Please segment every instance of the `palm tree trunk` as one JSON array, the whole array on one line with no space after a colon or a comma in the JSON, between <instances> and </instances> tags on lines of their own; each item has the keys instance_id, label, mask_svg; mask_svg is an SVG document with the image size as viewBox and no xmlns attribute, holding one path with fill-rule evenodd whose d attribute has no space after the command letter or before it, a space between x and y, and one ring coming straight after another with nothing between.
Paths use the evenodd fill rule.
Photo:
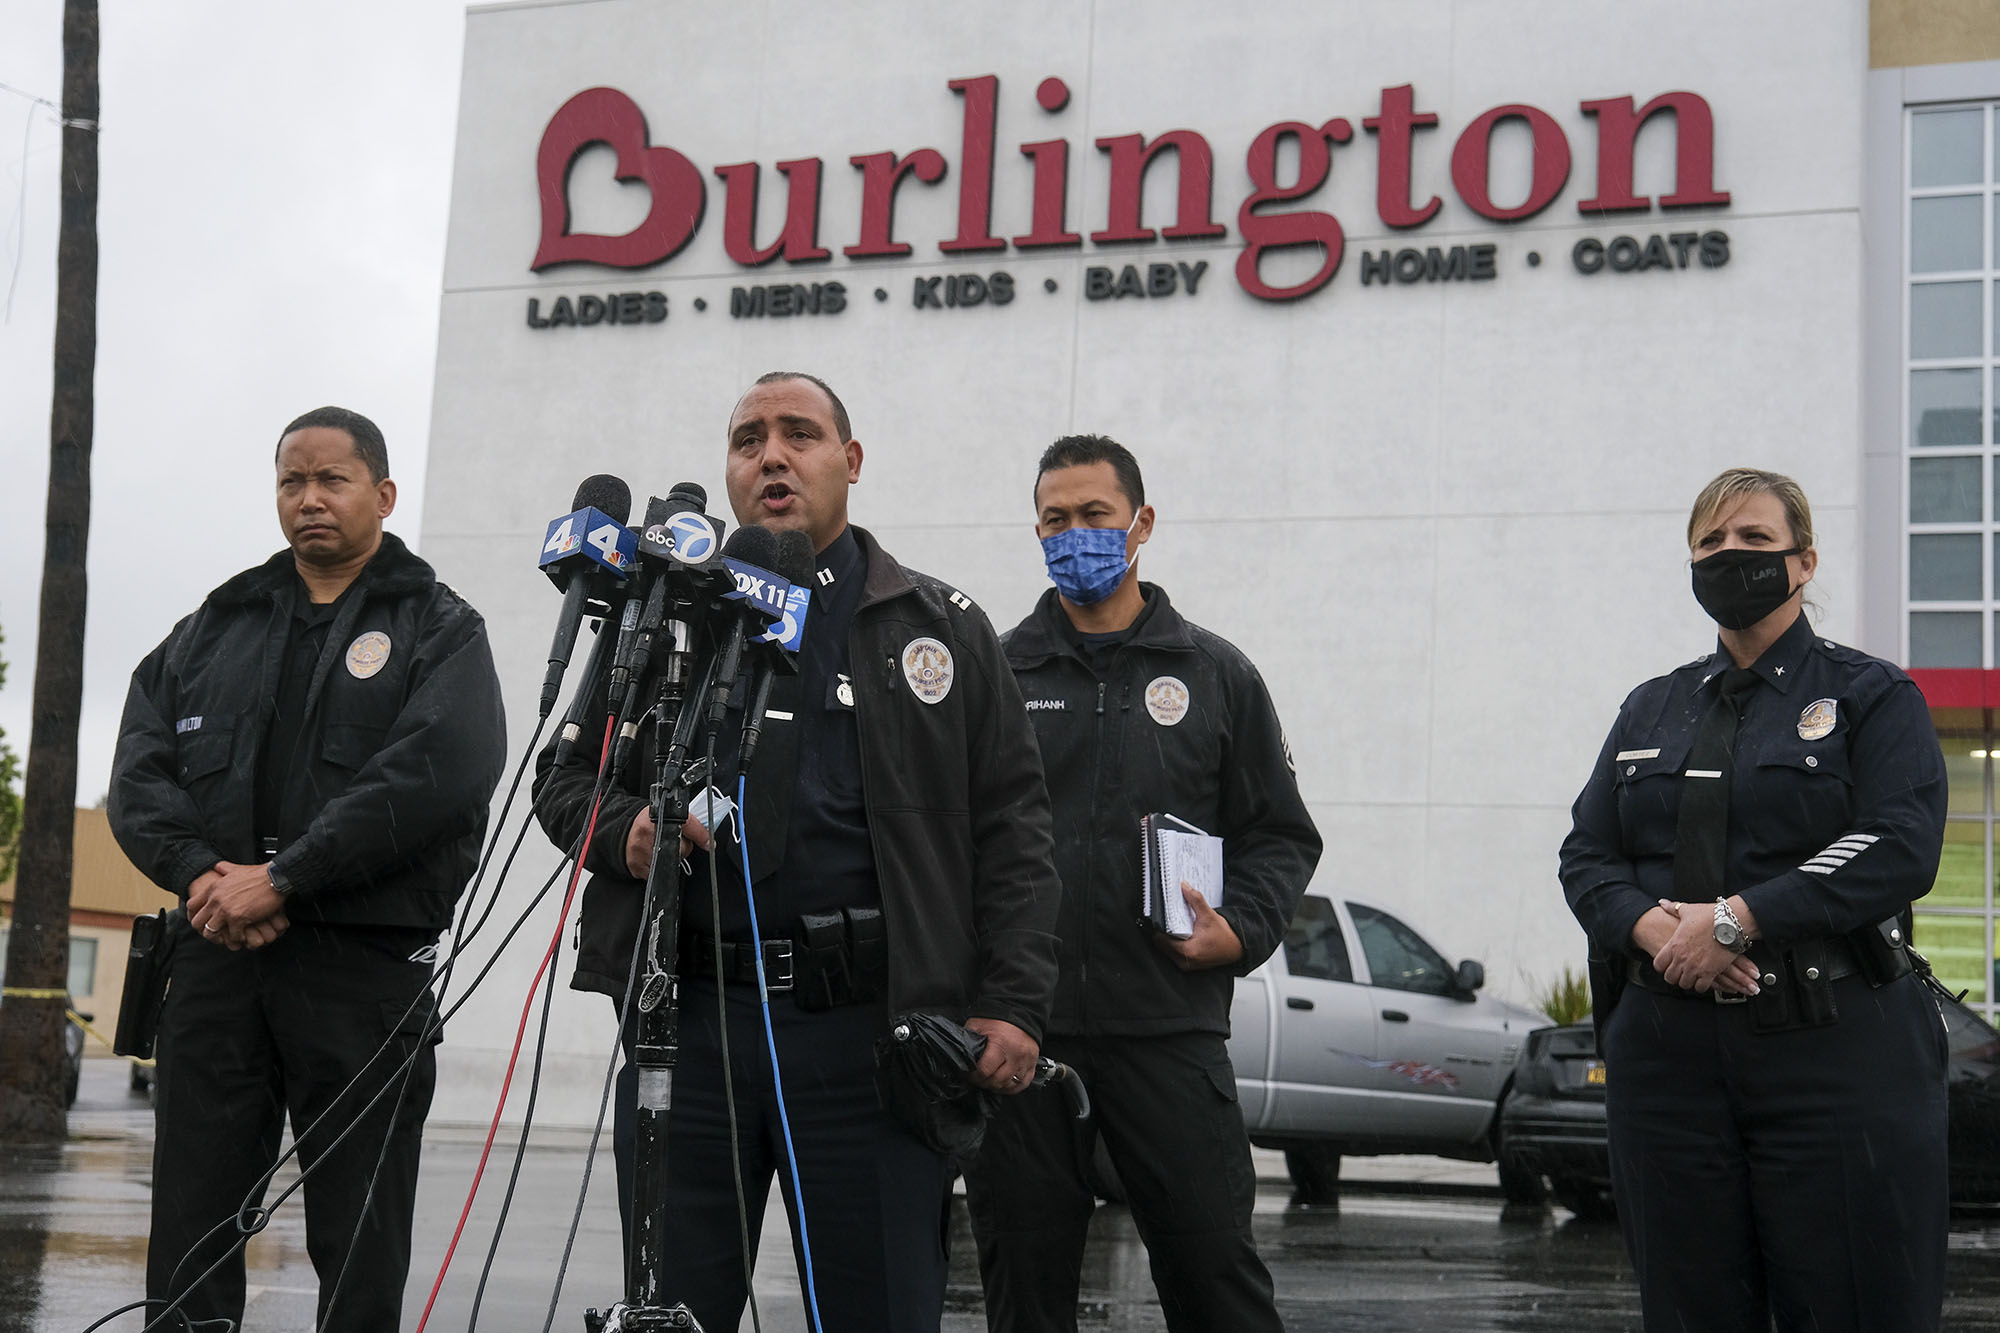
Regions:
<instances>
[{"instance_id":1,"label":"palm tree trunk","mask_svg":"<svg viewBox=\"0 0 2000 1333\"><path fill-rule=\"evenodd\" d=\"M5 962L5 993L0 1008L0 1142L59 1142L67 1132L63 1033L84 639L96 333L99 13L96 0L65 0L61 186L50 469L46 509L45 551L20 856Z\"/></svg>"}]
</instances>

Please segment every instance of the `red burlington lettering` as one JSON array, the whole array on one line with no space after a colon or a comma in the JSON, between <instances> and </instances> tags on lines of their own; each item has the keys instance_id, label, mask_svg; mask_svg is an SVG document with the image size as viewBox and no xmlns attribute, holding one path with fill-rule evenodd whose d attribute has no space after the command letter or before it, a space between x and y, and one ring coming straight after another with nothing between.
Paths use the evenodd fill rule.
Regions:
<instances>
[{"instance_id":1,"label":"red burlington lettering","mask_svg":"<svg viewBox=\"0 0 2000 1333\"><path fill-rule=\"evenodd\" d=\"M668 259L691 240L705 211L705 186L700 172L686 157L668 146L651 146L644 114L626 94L606 86L578 92L557 111L546 127L536 157L541 210L541 237L531 271L571 262L588 262L623 268L641 267ZM583 148L603 142L616 150L616 180L642 182L650 188L652 201L647 217L631 231L619 236L590 233L571 234L567 185L570 169Z\"/></svg>"},{"instance_id":2,"label":"red burlington lettering","mask_svg":"<svg viewBox=\"0 0 2000 1333\"><path fill-rule=\"evenodd\" d=\"M1225 236L1226 228L1211 219L1212 152L1206 138L1191 130L1166 131L1148 145L1141 134L1099 138L1096 146L1110 156L1110 178L1106 230L1091 234L1091 240L1099 244L1146 241L1155 238L1155 230L1143 226L1141 215L1143 178L1155 155L1167 147L1175 151L1178 167L1178 199L1176 224L1162 233L1171 239Z\"/></svg>"},{"instance_id":3,"label":"red burlington lettering","mask_svg":"<svg viewBox=\"0 0 2000 1333\"><path fill-rule=\"evenodd\" d=\"M1020 249L1082 245L1081 234L1066 230L1066 207L1068 144L1066 140L1057 139L1023 144L1019 150L1033 161L1032 229L1029 234L1012 237L1013 246Z\"/></svg>"},{"instance_id":4,"label":"red burlington lettering","mask_svg":"<svg viewBox=\"0 0 2000 1333\"><path fill-rule=\"evenodd\" d=\"M1659 112L1672 111L1676 126L1676 168L1674 193L1659 198L1662 208L1726 205L1730 202L1730 193L1714 189L1714 128L1712 110L1703 98L1689 91L1663 93L1635 112L1635 99L1630 96L1581 102L1583 113L1596 117L1598 129L1597 195L1579 202L1578 211L1585 214L1646 210L1650 200L1633 192L1634 141L1646 121Z\"/></svg>"},{"instance_id":5,"label":"red burlington lettering","mask_svg":"<svg viewBox=\"0 0 2000 1333\"><path fill-rule=\"evenodd\" d=\"M850 162L863 172L863 192L858 243L844 247L843 254L849 257L899 256L911 253L911 246L893 240L895 193L906 175L913 174L922 182L932 184L943 178L947 169L946 159L935 150L923 147L903 158L891 152L851 156Z\"/></svg>"},{"instance_id":6,"label":"red burlington lettering","mask_svg":"<svg viewBox=\"0 0 2000 1333\"><path fill-rule=\"evenodd\" d=\"M1021 144L1020 151L1033 162L1032 229L1028 234L1012 237L1012 243L1018 249L1081 246L1082 236L1066 229L1068 142L1062 138ZM1065 109L1069 99L1069 89L1062 79L1050 75L1037 87L1037 103L1047 112L1053 114Z\"/></svg>"},{"instance_id":7,"label":"red burlington lettering","mask_svg":"<svg viewBox=\"0 0 2000 1333\"><path fill-rule=\"evenodd\" d=\"M1246 242L1236 264L1237 281L1246 293L1267 301L1295 300L1320 288L1336 274L1343 255L1344 232L1334 215L1320 211L1260 215L1255 211L1261 204L1306 197L1321 187L1330 172L1332 143L1347 143L1354 133L1349 121L1337 117L1318 127L1297 121L1274 124L1261 132L1249 147L1245 167L1255 189L1239 209L1237 225ZM1299 284L1280 288L1263 282L1258 263L1268 250L1309 244L1319 246L1324 257L1318 270ZM1279 141L1289 136L1298 141L1299 175L1294 185L1282 186L1276 182Z\"/></svg>"},{"instance_id":8,"label":"red burlington lettering","mask_svg":"<svg viewBox=\"0 0 2000 1333\"><path fill-rule=\"evenodd\" d=\"M1423 206L1410 206L1413 130L1438 125L1437 114L1413 112L1413 84L1382 89L1379 115L1362 119L1363 128L1378 135L1378 166L1377 189L1378 215L1386 225L1398 228L1416 227L1429 220L1441 206L1441 199L1434 195Z\"/></svg>"},{"instance_id":9,"label":"red burlington lettering","mask_svg":"<svg viewBox=\"0 0 2000 1333\"><path fill-rule=\"evenodd\" d=\"M1499 221L1514 221L1531 217L1552 203L1566 182L1570 167L1570 150L1560 125L1544 111L1521 103L1492 108L1473 121L1459 137L1451 156L1451 175L1455 189L1467 205L1482 216ZM1526 200L1514 208L1502 208L1493 202L1490 192L1490 138L1497 124L1513 117L1526 121L1532 136L1532 180Z\"/></svg>"},{"instance_id":10,"label":"red burlington lettering","mask_svg":"<svg viewBox=\"0 0 2000 1333\"><path fill-rule=\"evenodd\" d=\"M766 248L756 248L755 236L761 169L755 162L718 166L713 172L725 182L724 247L729 258L743 266L760 266L782 254L788 263L830 259L830 251L818 245L817 232L821 161L817 157L776 163L776 169L788 178L786 222L780 236Z\"/></svg>"},{"instance_id":11,"label":"red burlington lettering","mask_svg":"<svg viewBox=\"0 0 2000 1333\"><path fill-rule=\"evenodd\" d=\"M989 234L998 78L992 75L969 79L953 79L948 86L964 98L964 119L960 165L959 231L956 238L939 243L942 251L949 252L1005 249L1006 242Z\"/></svg>"}]
</instances>

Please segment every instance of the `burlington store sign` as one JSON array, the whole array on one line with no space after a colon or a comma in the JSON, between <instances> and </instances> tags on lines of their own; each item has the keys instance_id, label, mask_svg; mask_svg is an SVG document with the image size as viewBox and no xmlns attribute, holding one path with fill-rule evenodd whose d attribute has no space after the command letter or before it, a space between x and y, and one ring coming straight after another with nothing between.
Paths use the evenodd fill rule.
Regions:
<instances>
[{"instance_id":1,"label":"burlington store sign","mask_svg":"<svg viewBox=\"0 0 2000 1333\"><path fill-rule=\"evenodd\" d=\"M1071 141L1055 136L1018 145L1032 168L1030 230L1006 238L992 231L999 78L986 74L947 82L962 104L962 132L956 162L934 147L852 154L847 162L862 175L858 216L822 225L820 198L825 162L816 156L775 162L785 184L781 203L760 220L764 168L757 161L718 165L723 252L738 266L775 275L729 295L733 315L836 314L850 299L846 282L800 281L832 258L834 240L848 261L911 256L915 248L896 231L896 200L907 190L957 187L957 232L933 242L942 255L965 258L1081 249L1086 235L1071 228L1101 220L1086 237L1096 247L1156 247L1162 239L1216 241L1230 232L1214 215L1215 147L1192 128L1098 137L1093 146L1108 158L1106 197L1071 208ZM1548 111L1522 103L1495 106L1458 129L1448 157L1451 188L1470 211L1498 223L1522 222L1553 206L1566 190L1575 153L1595 153L1595 193L1573 205L1585 218L1724 207L1731 197L1714 182L1715 123L1709 103L1695 92L1669 90L1641 104L1630 95L1580 101L1594 132L1577 146ZM597 86L572 96L549 120L536 155L542 230L531 268L537 272L571 264L635 269L664 264L686 247L709 218L710 184L694 161L674 146L653 143L640 104L620 90ZM1241 159L1251 188L1236 207L1234 281L1251 297L1272 303L1306 298L1326 286L1343 266L1344 230L1334 213L1309 206L1358 130L1347 117L1277 121L1253 136ZM1420 137L1440 132L1438 115L1419 110L1413 85L1385 88L1358 128L1375 140L1375 210L1387 228L1416 233L1440 213L1441 198L1414 185L1411 160ZM1581 238L1570 260L1584 274L1719 267L1729 259L1727 234L1714 230ZM649 187L651 209L640 225L620 236L573 231L567 180L580 153L599 143L616 151L616 179ZM1496 274L1494 245L1415 248L1406 244L1362 255L1362 284L1492 278ZM660 323L669 313L664 294L628 291L529 301L530 326ZM1196 294L1208 264L1151 262L1087 268L1083 294L1091 300ZM1012 273L991 271L916 278L911 299L919 309L1008 304L1020 290ZM1642 131L1674 137L1672 189L1656 199L1634 188L1635 143ZM1525 193L1512 181L1497 199L1491 161L1493 136L1503 125L1525 129L1533 148ZM1157 229L1142 215L1143 181L1161 169L1176 172L1173 217ZM1059 119L1071 100L1064 80L1049 76L1034 91L1042 112ZM841 275L866 286L855 265Z\"/></svg>"}]
</instances>

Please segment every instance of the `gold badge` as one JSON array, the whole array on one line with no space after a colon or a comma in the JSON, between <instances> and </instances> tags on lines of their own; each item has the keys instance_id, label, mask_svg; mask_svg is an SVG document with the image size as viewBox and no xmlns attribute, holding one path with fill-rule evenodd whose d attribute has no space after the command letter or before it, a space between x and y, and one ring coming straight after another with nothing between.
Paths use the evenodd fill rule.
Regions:
<instances>
[{"instance_id":1,"label":"gold badge","mask_svg":"<svg viewBox=\"0 0 2000 1333\"><path fill-rule=\"evenodd\" d=\"M348 647L345 657L346 668L355 679L368 679L379 673L389 660L392 649L390 637L379 631L368 631L357 637Z\"/></svg>"},{"instance_id":2,"label":"gold badge","mask_svg":"<svg viewBox=\"0 0 2000 1333\"><path fill-rule=\"evenodd\" d=\"M923 637L911 641L902 652L901 660L906 680L915 696L926 704L938 704L949 694L954 677L954 665L949 650L935 638Z\"/></svg>"},{"instance_id":3,"label":"gold badge","mask_svg":"<svg viewBox=\"0 0 2000 1333\"><path fill-rule=\"evenodd\" d=\"M1837 717L1837 704L1833 698L1824 698L1811 703L1802 711L1797 727L1798 736L1803 740L1814 741L1829 735L1835 728Z\"/></svg>"},{"instance_id":4,"label":"gold badge","mask_svg":"<svg viewBox=\"0 0 2000 1333\"><path fill-rule=\"evenodd\" d=\"M1170 727L1179 723L1186 715L1189 705L1189 690L1179 678L1163 676L1148 683L1145 693L1145 701L1148 712L1155 722L1162 726Z\"/></svg>"}]
</instances>

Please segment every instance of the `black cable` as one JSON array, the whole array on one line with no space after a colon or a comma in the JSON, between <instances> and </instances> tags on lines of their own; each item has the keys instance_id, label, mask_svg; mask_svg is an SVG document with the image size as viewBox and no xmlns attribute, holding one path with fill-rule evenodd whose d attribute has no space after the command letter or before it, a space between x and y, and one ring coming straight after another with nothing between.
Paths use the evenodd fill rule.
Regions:
<instances>
[{"instance_id":1,"label":"black cable","mask_svg":"<svg viewBox=\"0 0 2000 1333\"><path fill-rule=\"evenodd\" d=\"M428 1042L428 1037L441 1023L425 1027L423 1037L405 1058L402 1066L384 1080L383 1085L327 1147L315 1163L306 1169L267 1207L250 1204L248 1199L259 1197L269 1186L277 1171L299 1151L298 1139L305 1136L295 1134L294 1143L264 1174L263 1178L237 1214L216 1225L188 1250L189 1257L213 1236L227 1227L234 1226L240 1233L238 1241L193 1280L188 1289L172 1301L167 1310L146 1325L142 1333L150 1333L168 1313L177 1313L181 1302L249 1240L267 1228L275 1210L300 1189L315 1169L335 1151L388 1092L398 1073L407 1075ZM565 858L530 902L515 926L503 940L503 948L547 895L548 891L561 876L569 861ZM455 1006L445 1014L447 1018L466 1002L490 973L501 955L496 953ZM331 1105L306 1129L308 1135L332 1113ZM414 1011L416 1003L430 991L427 987L404 1013L405 1018ZM366 1073L368 1066L364 1065L363 1069L349 1085L349 1090ZM171 1290L180 1270L178 1264L167 1286ZM378 1049L369 1063L387 1049L386 1045ZM447 963L446 973L455 958ZM345 1096L348 1089L343 1089L341 1096Z\"/></svg>"},{"instance_id":2,"label":"black cable","mask_svg":"<svg viewBox=\"0 0 2000 1333\"><path fill-rule=\"evenodd\" d=\"M213 1227L188 1250L170 1277L167 1290L173 1290L182 1266L207 1240L233 1225L240 1237L144 1327L141 1333L152 1333L168 1316L177 1314L184 1299L253 1237L268 1227L274 1209L282 1205L355 1129L387 1092L391 1081L402 1075L398 1088L399 1109L416 1060L446 1019L457 1012L485 979L519 929L533 913L561 873L560 865L524 910L484 968L448 1012L441 1002L463 948L489 920L530 825L525 819L490 891L487 909L469 929L463 929L476 902L481 881L498 846L526 771L537 753L545 719L540 720L515 771L494 830L468 888L459 921L463 933L454 933L452 954L438 974L419 991L392 1028L391 1033L314 1121L295 1135L293 1145L266 1170L236 1214ZM383 1053L392 1050L403 1024L435 987L438 1002L410 1054L362 1109L312 1164L266 1208L251 1201L260 1198L283 1165L300 1151L300 1142L312 1134L363 1079ZM385 1130L384 1150L371 1177L368 1198L372 1197L386 1154L388 1138ZM337 1299L352 1253L352 1241L333 1289Z\"/></svg>"},{"instance_id":3,"label":"black cable","mask_svg":"<svg viewBox=\"0 0 2000 1333\"><path fill-rule=\"evenodd\" d=\"M626 988L619 1007L618 1037L607 1063L597 1116L585 1157L583 1174L541 1333L550 1333L557 1313L562 1288L583 1212L605 1115L613 1088L625 1025L628 1020L646 935L646 923L651 914L653 901L653 876L649 873L641 906L640 925L629 962ZM624 1235L625 1253L629 1256L631 1239L629 1232Z\"/></svg>"},{"instance_id":4,"label":"black cable","mask_svg":"<svg viewBox=\"0 0 2000 1333\"><path fill-rule=\"evenodd\" d=\"M121 1315L154 1305L166 1305L165 1301L160 1298L145 1298L119 1307L109 1312L84 1329L81 1333L93 1333ZM223 1326L217 1333L235 1333L236 1327L234 1322L226 1318L192 1321L180 1313L180 1328L190 1333L196 1327L202 1325L219 1324Z\"/></svg>"},{"instance_id":5,"label":"black cable","mask_svg":"<svg viewBox=\"0 0 2000 1333\"><path fill-rule=\"evenodd\" d=\"M517 836L496 880L493 893L489 896L487 909L478 922L468 931L464 926L471 913L471 907L476 898L478 884L483 877L511 809L528 761L535 753L540 734L540 724L535 732L531 737L527 755L517 769L496 823L496 837L490 841L468 889L466 904L460 915L459 928L453 935L452 956L440 971L440 976L448 979L452 967L464 946L490 918L493 908L498 902L499 892L525 839L527 825L525 820L521 834ZM357 1220L323 1314L316 1324L316 1328L323 1328L329 1320L342 1292L353 1254L357 1246L372 1205L380 1175L393 1142L395 1125L405 1102L415 1063L414 1059L406 1060L397 1098L385 1124L381 1146ZM428 1043L430 1034L442 1025L435 1026L427 1019L423 1029L418 1035L417 1051ZM538 1046L536 1066L536 1075L539 1079L540 1051ZM546 1008L542 1033L544 1040L546 1033ZM531 1089L530 1112L532 1116L533 1095ZM509 1194L511 1198L513 1185L510 1179ZM400 1019L395 1030L401 1031ZM427 983L425 989L428 993L431 983ZM484 1279L482 1275L481 1289L483 1293ZM534 900L539 903L540 895Z\"/></svg>"},{"instance_id":6,"label":"black cable","mask_svg":"<svg viewBox=\"0 0 2000 1333\"><path fill-rule=\"evenodd\" d=\"M716 830L711 827L711 847L707 858L714 948L721 1060L728 1123L731 1167L737 1206L740 1254L754 1333L761 1333L761 1322L754 1291L754 1263L749 1234L747 1201L742 1172L740 1133L729 1041L729 1021L721 929L722 913L717 865ZM715 733L713 728L708 731L705 771L714 774ZM740 830L745 812L738 810L736 814ZM715 808L712 797L708 807L712 817Z\"/></svg>"},{"instance_id":7,"label":"black cable","mask_svg":"<svg viewBox=\"0 0 2000 1333\"><path fill-rule=\"evenodd\" d=\"M547 968L542 1010L527 1101L513 1164L494 1227L492 1240L485 1259L468 1319L467 1333L473 1333L513 1200L530 1135L542 1072L547 1033L555 986L556 967Z\"/></svg>"}]
</instances>

